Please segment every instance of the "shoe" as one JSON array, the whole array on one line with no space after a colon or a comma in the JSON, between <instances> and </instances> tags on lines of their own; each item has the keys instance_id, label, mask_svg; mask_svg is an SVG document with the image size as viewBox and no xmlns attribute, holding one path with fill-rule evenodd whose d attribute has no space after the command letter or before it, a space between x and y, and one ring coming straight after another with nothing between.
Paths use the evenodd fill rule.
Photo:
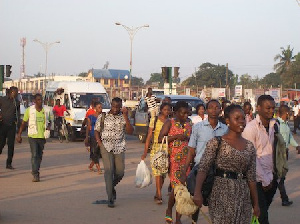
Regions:
<instances>
[{"instance_id":1,"label":"shoe","mask_svg":"<svg viewBox=\"0 0 300 224\"><path fill-rule=\"evenodd\" d=\"M9 169L14 170L15 168L11 165L6 165L6 169Z\"/></svg>"},{"instance_id":2,"label":"shoe","mask_svg":"<svg viewBox=\"0 0 300 224\"><path fill-rule=\"evenodd\" d=\"M40 182L40 179L38 175L36 175L35 177L34 175L32 182Z\"/></svg>"},{"instance_id":3,"label":"shoe","mask_svg":"<svg viewBox=\"0 0 300 224\"><path fill-rule=\"evenodd\" d=\"M293 201L283 201L282 204L282 206L289 206L293 204Z\"/></svg>"},{"instance_id":4,"label":"shoe","mask_svg":"<svg viewBox=\"0 0 300 224\"><path fill-rule=\"evenodd\" d=\"M108 203L108 207L110 208L114 208L115 207L113 199L112 201L111 199Z\"/></svg>"},{"instance_id":5,"label":"shoe","mask_svg":"<svg viewBox=\"0 0 300 224\"><path fill-rule=\"evenodd\" d=\"M116 191L114 187L112 192L113 196L113 200L116 200Z\"/></svg>"},{"instance_id":6,"label":"shoe","mask_svg":"<svg viewBox=\"0 0 300 224\"><path fill-rule=\"evenodd\" d=\"M91 203L93 204L108 204L108 200L97 200L93 202Z\"/></svg>"}]
</instances>

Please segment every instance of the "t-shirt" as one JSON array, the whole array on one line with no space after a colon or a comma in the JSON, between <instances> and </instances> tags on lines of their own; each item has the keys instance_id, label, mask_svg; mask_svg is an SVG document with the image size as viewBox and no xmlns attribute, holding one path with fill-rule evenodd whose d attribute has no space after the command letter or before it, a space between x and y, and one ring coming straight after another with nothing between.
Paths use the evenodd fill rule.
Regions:
<instances>
[{"instance_id":1,"label":"t-shirt","mask_svg":"<svg viewBox=\"0 0 300 224\"><path fill-rule=\"evenodd\" d=\"M29 137L34 138L46 138L44 137L45 127L45 114L44 107L40 112L36 110L36 118L37 130L37 134L33 135L28 135ZM28 122L29 118L30 110L30 108L27 108L24 115L23 120L23 121Z\"/></svg>"},{"instance_id":2,"label":"t-shirt","mask_svg":"<svg viewBox=\"0 0 300 224\"><path fill-rule=\"evenodd\" d=\"M293 108L294 116L297 116L298 114L299 109L299 105L294 105Z\"/></svg>"},{"instance_id":3,"label":"t-shirt","mask_svg":"<svg viewBox=\"0 0 300 224\"><path fill-rule=\"evenodd\" d=\"M91 128L90 132L89 132L91 137L94 137L94 132L95 124L97 120L97 119L98 118L93 115L89 115L88 118L89 118L91 123L89 124L91 124Z\"/></svg>"},{"instance_id":4,"label":"t-shirt","mask_svg":"<svg viewBox=\"0 0 300 224\"><path fill-rule=\"evenodd\" d=\"M151 111L157 108L156 100L156 96L154 95L150 96L152 97L145 97L145 101L146 101L148 107L148 111Z\"/></svg>"},{"instance_id":5,"label":"t-shirt","mask_svg":"<svg viewBox=\"0 0 300 224\"><path fill-rule=\"evenodd\" d=\"M87 111L85 117L86 118L87 118L91 115L95 114L95 110L94 109L90 107Z\"/></svg>"},{"instance_id":6,"label":"t-shirt","mask_svg":"<svg viewBox=\"0 0 300 224\"><path fill-rule=\"evenodd\" d=\"M55 107L54 105L53 111L55 114L55 116L62 117L64 116L64 112L67 111L65 106L63 105L60 106L56 105Z\"/></svg>"}]
</instances>

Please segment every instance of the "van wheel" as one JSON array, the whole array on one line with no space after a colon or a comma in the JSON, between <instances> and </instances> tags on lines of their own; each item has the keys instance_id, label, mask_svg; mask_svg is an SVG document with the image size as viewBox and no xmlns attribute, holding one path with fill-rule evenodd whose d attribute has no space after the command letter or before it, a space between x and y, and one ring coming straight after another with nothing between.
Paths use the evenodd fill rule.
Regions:
<instances>
[{"instance_id":1,"label":"van wheel","mask_svg":"<svg viewBox=\"0 0 300 224\"><path fill-rule=\"evenodd\" d=\"M141 134L139 134L138 137L141 142L144 143L146 142L146 136Z\"/></svg>"}]
</instances>

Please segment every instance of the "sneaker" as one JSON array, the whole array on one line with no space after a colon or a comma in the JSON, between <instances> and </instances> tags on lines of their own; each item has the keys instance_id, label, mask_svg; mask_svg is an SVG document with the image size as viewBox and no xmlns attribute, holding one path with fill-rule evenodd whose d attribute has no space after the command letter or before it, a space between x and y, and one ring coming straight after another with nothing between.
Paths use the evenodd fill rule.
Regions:
<instances>
[{"instance_id":1,"label":"sneaker","mask_svg":"<svg viewBox=\"0 0 300 224\"><path fill-rule=\"evenodd\" d=\"M6 169L14 170L15 168L11 165L6 165Z\"/></svg>"},{"instance_id":2,"label":"sneaker","mask_svg":"<svg viewBox=\"0 0 300 224\"><path fill-rule=\"evenodd\" d=\"M282 201L282 206L289 206L293 204L293 201L288 201L290 200L286 201Z\"/></svg>"},{"instance_id":3,"label":"sneaker","mask_svg":"<svg viewBox=\"0 0 300 224\"><path fill-rule=\"evenodd\" d=\"M108 203L108 207L110 208L114 208L115 206L114 205L114 201L112 200L111 199Z\"/></svg>"},{"instance_id":4,"label":"sneaker","mask_svg":"<svg viewBox=\"0 0 300 224\"><path fill-rule=\"evenodd\" d=\"M40 182L40 179L38 175L35 175L33 178L32 182Z\"/></svg>"}]
</instances>

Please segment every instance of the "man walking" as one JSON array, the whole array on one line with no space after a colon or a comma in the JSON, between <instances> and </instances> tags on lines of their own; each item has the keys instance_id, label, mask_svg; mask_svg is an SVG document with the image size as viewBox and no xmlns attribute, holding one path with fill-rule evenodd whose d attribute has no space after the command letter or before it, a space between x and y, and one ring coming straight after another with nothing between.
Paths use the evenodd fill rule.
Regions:
<instances>
[{"instance_id":1,"label":"man walking","mask_svg":"<svg viewBox=\"0 0 300 224\"><path fill-rule=\"evenodd\" d=\"M192 131L188 146L189 146L189 151L185 166L185 172L182 173L183 178L182 182L186 182L185 181L186 172L192 163L192 170L189 175L193 175L198 169L198 165L204 151L206 147L206 143L210 140L216 136L221 136L227 133L228 129L226 125L219 121L219 116L221 109L220 103L216 100L212 100L207 103L207 109L208 119L205 120L194 125ZM193 224L197 222L199 210L192 216ZM188 186L188 188L193 188L196 186ZM195 192L191 192L192 194Z\"/></svg>"},{"instance_id":2,"label":"man walking","mask_svg":"<svg viewBox=\"0 0 300 224\"><path fill-rule=\"evenodd\" d=\"M108 198L107 202L100 201L96 201L95 204L99 204L108 203L108 207L113 208L114 206L114 200L116 200L116 192L115 187L122 179L124 175L125 165L125 131L128 135L133 133L133 128L129 121L127 108L123 107L122 109L122 99L117 97L112 100L111 109L108 114L104 115L104 114L99 115L95 125L95 137L97 142L100 147L101 154L105 172L104 175L106 186L106 190Z\"/></svg>"},{"instance_id":3,"label":"man walking","mask_svg":"<svg viewBox=\"0 0 300 224\"><path fill-rule=\"evenodd\" d=\"M17 87L12 87L7 91L8 95L0 98L0 119L0 154L1 154L4 147L7 141L7 143L8 149L6 165L6 169L15 169L12 165L12 161L14 153L14 149L16 130L16 125L18 124L20 116L20 104L18 100L16 99L18 94L18 90Z\"/></svg>"},{"instance_id":4,"label":"man walking","mask_svg":"<svg viewBox=\"0 0 300 224\"><path fill-rule=\"evenodd\" d=\"M33 182L40 182L40 172L39 172L41 164L43 154L44 146L46 142L45 135L46 130L50 130L50 123L49 114L44 112L45 111L42 105L42 97L39 93L34 96L34 101L35 105L33 105L26 109L24 116L23 121L19 130L16 138L17 142L21 143L22 139L21 134L28 122L28 141L30 146L31 152L32 173L33 177Z\"/></svg>"},{"instance_id":5,"label":"man walking","mask_svg":"<svg viewBox=\"0 0 300 224\"><path fill-rule=\"evenodd\" d=\"M147 102L148 111L150 114L151 119L153 117L154 117L158 115L158 111L159 109L157 105L157 100L155 95L153 95L152 90L152 88L148 88L148 91L145 98L146 104Z\"/></svg>"},{"instance_id":6,"label":"man walking","mask_svg":"<svg viewBox=\"0 0 300 224\"><path fill-rule=\"evenodd\" d=\"M256 150L257 159L256 160L256 170L257 188L259 203L260 211L261 213L259 219L259 224L269 224L268 213L269 207L271 204L277 188L278 184L277 180L276 167L276 158L275 156L276 148L275 134L279 132L278 124L273 118L275 107L275 102L273 98L269 95L262 95L258 98L257 105L257 110L258 114L255 119L249 122L246 126L242 135L246 139L252 142Z\"/></svg>"}]
</instances>

